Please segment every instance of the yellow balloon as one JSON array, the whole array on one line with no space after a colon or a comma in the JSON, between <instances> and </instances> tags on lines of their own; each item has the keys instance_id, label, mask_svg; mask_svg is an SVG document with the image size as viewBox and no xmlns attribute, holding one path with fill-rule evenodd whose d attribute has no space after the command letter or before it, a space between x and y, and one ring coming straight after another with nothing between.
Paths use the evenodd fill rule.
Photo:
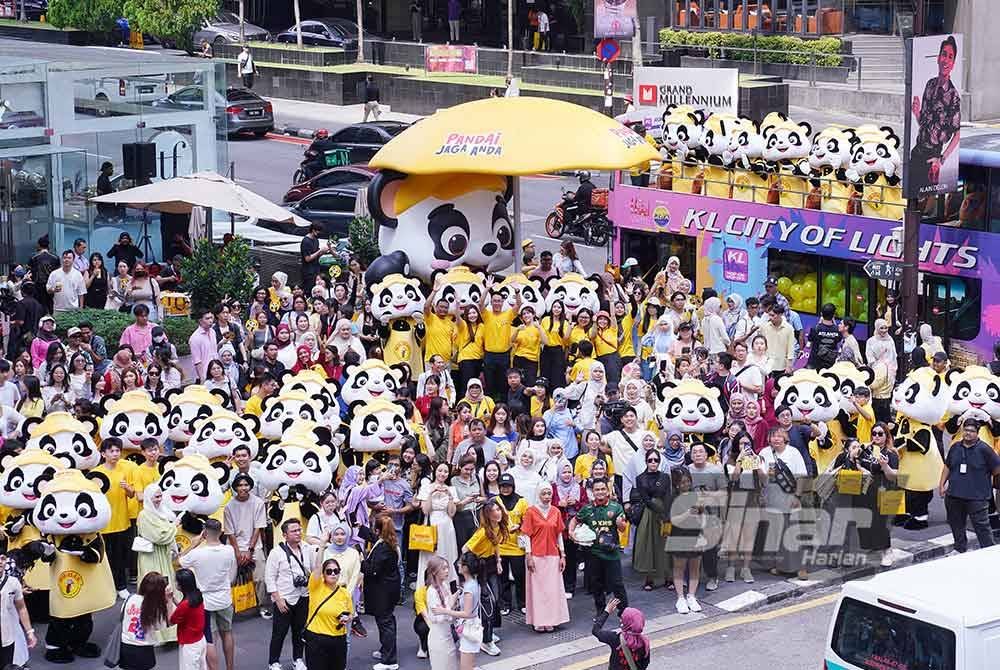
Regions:
<instances>
[{"instance_id":1,"label":"yellow balloon","mask_svg":"<svg viewBox=\"0 0 1000 670\"><path fill-rule=\"evenodd\" d=\"M778 289L780 293L787 295L789 290L792 285L792 281L788 276L783 276L778 279L777 284Z\"/></svg>"},{"instance_id":2,"label":"yellow balloon","mask_svg":"<svg viewBox=\"0 0 1000 670\"><path fill-rule=\"evenodd\" d=\"M802 296L804 292L802 284L797 283L791 285L789 289L789 295L793 302L797 302Z\"/></svg>"},{"instance_id":3,"label":"yellow balloon","mask_svg":"<svg viewBox=\"0 0 1000 670\"><path fill-rule=\"evenodd\" d=\"M808 278L801 284L804 295L811 296L815 297L817 289L817 284L814 278L813 279L814 275L812 275Z\"/></svg>"}]
</instances>

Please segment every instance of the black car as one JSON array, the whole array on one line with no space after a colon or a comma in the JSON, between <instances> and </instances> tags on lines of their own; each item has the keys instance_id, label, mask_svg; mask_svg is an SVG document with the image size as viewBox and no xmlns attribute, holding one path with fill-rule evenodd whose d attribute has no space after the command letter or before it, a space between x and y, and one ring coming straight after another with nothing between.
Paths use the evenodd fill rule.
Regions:
<instances>
[{"instance_id":1,"label":"black car","mask_svg":"<svg viewBox=\"0 0 1000 670\"><path fill-rule=\"evenodd\" d=\"M337 239L348 236L349 223L356 217L355 208L358 190L367 185L363 182L354 182L336 187L323 189L311 193L287 209L311 222L321 223L324 227L324 237ZM298 227L291 223L281 223L260 221L258 225L280 232L296 235L304 235L308 228Z\"/></svg>"},{"instance_id":2,"label":"black car","mask_svg":"<svg viewBox=\"0 0 1000 670\"><path fill-rule=\"evenodd\" d=\"M249 89L231 87L226 90L225 98L216 91L210 92L214 99L215 113L219 124L225 119L227 133L231 136L241 132L251 132L258 136L262 136L274 129L274 119L272 103L264 99ZM187 86L151 103L153 107L160 109L184 111L201 110L204 106L203 96L204 92L203 86Z\"/></svg>"},{"instance_id":3,"label":"black car","mask_svg":"<svg viewBox=\"0 0 1000 670\"><path fill-rule=\"evenodd\" d=\"M303 44L356 49L359 25L351 20L339 18L320 18L300 21ZM294 25L274 37L276 42L297 43L296 26ZM366 30L363 38L367 40L371 37Z\"/></svg>"},{"instance_id":4,"label":"black car","mask_svg":"<svg viewBox=\"0 0 1000 670\"><path fill-rule=\"evenodd\" d=\"M354 164L367 164L374 155L388 142L408 127L410 124L394 121L377 121L354 124L341 129L322 140L314 140L312 147L323 153L325 167L335 167Z\"/></svg>"}]
</instances>

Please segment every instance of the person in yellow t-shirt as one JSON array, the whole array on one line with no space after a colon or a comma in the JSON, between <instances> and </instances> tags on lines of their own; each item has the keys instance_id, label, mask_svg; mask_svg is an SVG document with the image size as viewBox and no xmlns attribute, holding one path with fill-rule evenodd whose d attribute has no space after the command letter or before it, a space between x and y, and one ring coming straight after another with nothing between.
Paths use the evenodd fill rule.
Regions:
<instances>
[{"instance_id":1,"label":"person in yellow t-shirt","mask_svg":"<svg viewBox=\"0 0 1000 670\"><path fill-rule=\"evenodd\" d=\"M620 301L615 303L614 308L614 314L619 326L619 343L618 352L622 366L626 365L634 360L636 356L635 343L633 336L633 332L635 321L635 314L636 306Z\"/></svg>"},{"instance_id":2,"label":"person in yellow t-shirt","mask_svg":"<svg viewBox=\"0 0 1000 670\"><path fill-rule=\"evenodd\" d=\"M278 381L274 376L269 373L264 373L260 379L256 389L246 403L244 408L244 412L258 417L262 416L263 412L262 404L265 399L273 395L277 390L279 386Z\"/></svg>"},{"instance_id":3,"label":"person in yellow t-shirt","mask_svg":"<svg viewBox=\"0 0 1000 670\"><path fill-rule=\"evenodd\" d=\"M592 313L589 309L583 308L578 311L575 320L575 324L569 334L567 341L567 362L570 366L574 365L580 356L579 347L582 342L589 342L593 344L591 340L591 334L593 323L593 317Z\"/></svg>"},{"instance_id":4,"label":"person in yellow t-shirt","mask_svg":"<svg viewBox=\"0 0 1000 670\"><path fill-rule=\"evenodd\" d=\"M520 294L518 293L514 309L504 309L505 298L502 294L492 291L492 280L486 285L490 303L489 308L483 308L482 317L485 328L484 343L485 353L483 367L486 392L498 400L505 396L506 390L506 373L510 366L510 358L512 323L520 308Z\"/></svg>"},{"instance_id":5,"label":"person in yellow t-shirt","mask_svg":"<svg viewBox=\"0 0 1000 670\"><path fill-rule=\"evenodd\" d=\"M548 342L546 333L539 322L535 320L536 315L533 307L525 305L520 311L521 325L514 327L512 331L511 339L513 362L513 367L521 370L523 383L527 386L532 386L538 374L542 348Z\"/></svg>"},{"instance_id":6,"label":"person in yellow t-shirt","mask_svg":"<svg viewBox=\"0 0 1000 670\"><path fill-rule=\"evenodd\" d=\"M424 361L428 362L436 354L449 361L453 359L457 338L458 329L454 318L448 314L450 303L444 299L438 299L432 306L433 294L428 298L425 309Z\"/></svg>"},{"instance_id":7,"label":"person in yellow t-shirt","mask_svg":"<svg viewBox=\"0 0 1000 670\"><path fill-rule=\"evenodd\" d=\"M606 373L606 379L609 384L616 384L620 381L621 369L621 359L618 352L619 344L619 329L617 321L613 315L603 310L596 315L591 331L591 340L594 345L594 352L598 361L604 365Z\"/></svg>"},{"instance_id":8,"label":"person in yellow t-shirt","mask_svg":"<svg viewBox=\"0 0 1000 670\"><path fill-rule=\"evenodd\" d=\"M308 586L309 596L305 635L305 667L328 668L347 668L347 634L355 614L351 594L340 582L341 567L336 557L320 561L325 546L317 546Z\"/></svg>"},{"instance_id":9,"label":"person in yellow t-shirt","mask_svg":"<svg viewBox=\"0 0 1000 670\"><path fill-rule=\"evenodd\" d=\"M425 660L428 656L428 637L430 630L428 622L426 618L427 614L427 592L428 588L424 583L418 586L414 592L414 615L413 629L418 638L418 648L417 657Z\"/></svg>"},{"instance_id":10,"label":"person in yellow t-shirt","mask_svg":"<svg viewBox=\"0 0 1000 670\"><path fill-rule=\"evenodd\" d=\"M122 454L122 443L119 438L109 437L102 442L101 449L103 461L94 471L103 474L108 480L110 485L105 495L110 505L112 514L111 519L101 534L105 544L105 548L117 591L120 597L127 597L127 570L130 560L131 544L132 538L129 500L135 497L135 489L133 480L136 464L121 458Z\"/></svg>"},{"instance_id":11,"label":"person in yellow t-shirt","mask_svg":"<svg viewBox=\"0 0 1000 670\"><path fill-rule=\"evenodd\" d=\"M875 424L876 420L873 408L871 404L871 390L867 387L861 386L856 388L852 397L854 408L857 413L851 417L855 421L856 427L856 438L867 445L871 442L871 431Z\"/></svg>"},{"instance_id":12,"label":"person in yellow t-shirt","mask_svg":"<svg viewBox=\"0 0 1000 670\"><path fill-rule=\"evenodd\" d=\"M592 357L593 351L593 344L588 340L584 340L579 343L578 347L579 357L567 373L566 379L568 383L573 383L581 381L590 381L590 376L591 366L597 360Z\"/></svg>"},{"instance_id":13,"label":"person in yellow t-shirt","mask_svg":"<svg viewBox=\"0 0 1000 670\"><path fill-rule=\"evenodd\" d=\"M584 451L577 456L574 467L574 474L582 481L590 478L593 464L598 458L603 459L606 464L608 477L613 477L615 473L611 455L606 451L607 447L604 443L600 433L595 430L586 430L583 435L582 443Z\"/></svg>"},{"instance_id":14,"label":"person in yellow t-shirt","mask_svg":"<svg viewBox=\"0 0 1000 670\"><path fill-rule=\"evenodd\" d=\"M159 466L160 447L155 438L146 438L141 443L141 453L144 459L143 463L138 465L133 472L131 483L135 491L135 496L129 500L135 503L136 517L143 507L142 495L148 485L157 481L160 477Z\"/></svg>"},{"instance_id":15,"label":"person in yellow t-shirt","mask_svg":"<svg viewBox=\"0 0 1000 670\"><path fill-rule=\"evenodd\" d=\"M484 346L486 328L482 322L481 311L477 306L468 306L457 324L457 330L456 341L458 372L456 383L456 393L459 398L465 395L468 382L474 378L478 378L482 372L485 350Z\"/></svg>"}]
</instances>

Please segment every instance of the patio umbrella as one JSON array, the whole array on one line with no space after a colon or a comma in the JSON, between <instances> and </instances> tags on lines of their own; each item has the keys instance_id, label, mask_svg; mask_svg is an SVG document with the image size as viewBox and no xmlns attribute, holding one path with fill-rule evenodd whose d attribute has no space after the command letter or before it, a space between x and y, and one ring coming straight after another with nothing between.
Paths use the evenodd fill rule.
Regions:
<instances>
[{"instance_id":1,"label":"patio umbrella","mask_svg":"<svg viewBox=\"0 0 1000 670\"><path fill-rule=\"evenodd\" d=\"M519 176L579 169L608 170L624 169L661 158L656 150L631 129L596 111L565 101L531 97L488 98L439 111L411 126L387 143L370 161L370 167L414 174L468 173L508 175L514 177L513 196L515 249L520 249L521 236ZM520 269L519 254L515 254L515 268Z\"/></svg>"}]
</instances>

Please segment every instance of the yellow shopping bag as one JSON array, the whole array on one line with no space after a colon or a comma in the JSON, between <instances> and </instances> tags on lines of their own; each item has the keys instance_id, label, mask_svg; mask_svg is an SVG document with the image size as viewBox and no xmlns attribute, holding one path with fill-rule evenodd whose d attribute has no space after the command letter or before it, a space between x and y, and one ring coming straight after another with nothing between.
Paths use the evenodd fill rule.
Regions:
<instances>
[{"instance_id":1,"label":"yellow shopping bag","mask_svg":"<svg viewBox=\"0 0 1000 670\"><path fill-rule=\"evenodd\" d=\"M630 525L627 521L623 530L619 531L619 543L620 547L624 549L628 546L628 542L630 533Z\"/></svg>"},{"instance_id":2,"label":"yellow shopping bag","mask_svg":"<svg viewBox=\"0 0 1000 670\"><path fill-rule=\"evenodd\" d=\"M862 474L859 470L841 469L837 475L837 492L843 495L860 495L862 491Z\"/></svg>"},{"instance_id":3,"label":"yellow shopping bag","mask_svg":"<svg viewBox=\"0 0 1000 670\"><path fill-rule=\"evenodd\" d=\"M252 569L247 571L239 571L237 578L237 582L231 588L231 592L234 610L235 613L241 613L257 607L258 603L255 585L253 579Z\"/></svg>"},{"instance_id":4,"label":"yellow shopping bag","mask_svg":"<svg viewBox=\"0 0 1000 670\"><path fill-rule=\"evenodd\" d=\"M660 533L662 537L669 537L672 527L672 523L668 521L662 521L660 528Z\"/></svg>"},{"instance_id":5,"label":"yellow shopping bag","mask_svg":"<svg viewBox=\"0 0 1000 670\"><path fill-rule=\"evenodd\" d=\"M437 530L435 526L431 525L425 525L415 524L410 526L409 543L408 548L412 551L420 551L433 552L436 550L437 538Z\"/></svg>"},{"instance_id":6,"label":"yellow shopping bag","mask_svg":"<svg viewBox=\"0 0 1000 670\"><path fill-rule=\"evenodd\" d=\"M893 516L906 514L905 493L903 490L898 490L880 489L878 492L878 504L879 514L886 516Z\"/></svg>"}]
</instances>

